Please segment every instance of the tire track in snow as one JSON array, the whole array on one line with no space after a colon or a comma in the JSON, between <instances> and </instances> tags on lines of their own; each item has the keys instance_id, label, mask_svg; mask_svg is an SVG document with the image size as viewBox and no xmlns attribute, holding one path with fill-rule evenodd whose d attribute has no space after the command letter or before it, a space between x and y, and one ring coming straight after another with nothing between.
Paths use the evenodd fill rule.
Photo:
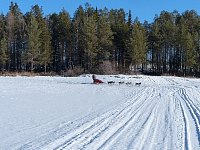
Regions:
<instances>
[{"instance_id":1,"label":"tire track in snow","mask_svg":"<svg viewBox=\"0 0 200 150\"><path fill-rule=\"evenodd\" d=\"M179 88L177 93L175 93L174 99L175 103L175 107L176 129L177 138L176 143L176 148L178 149L182 149L191 150L200 148L197 146L200 145L199 143L199 139L196 140L193 140L194 135L195 137L195 132L198 138L199 138L199 130L197 127L197 121L195 115L197 115L193 112L193 108L189 106L188 101L189 101L189 97L187 97L186 90L183 88ZM193 121L191 120L192 118L193 120ZM193 123L194 120L194 125ZM195 147L196 146L198 147Z\"/></svg>"},{"instance_id":2,"label":"tire track in snow","mask_svg":"<svg viewBox=\"0 0 200 150\"><path fill-rule=\"evenodd\" d=\"M181 97L186 105L189 111L191 116L193 119L195 124L196 132L198 138L199 146L200 144L200 112L198 108L198 107L195 106L190 98L187 94L185 89L181 88L183 89L180 89L180 93L179 91Z\"/></svg>"},{"instance_id":3,"label":"tire track in snow","mask_svg":"<svg viewBox=\"0 0 200 150\"><path fill-rule=\"evenodd\" d=\"M175 98L174 101L175 99L175 111L176 127L176 136L177 134L176 146L177 150L181 149L179 150L183 149L183 148L184 144L183 146L184 140L183 141L184 137L184 134L183 136L184 129L183 129L184 127L183 116L181 108L181 104L179 99Z\"/></svg>"},{"instance_id":4,"label":"tire track in snow","mask_svg":"<svg viewBox=\"0 0 200 150\"><path fill-rule=\"evenodd\" d=\"M163 135L163 147L162 149L164 150L173 149L173 138L174 140L173 131L173 126L172 121L173 123L172 119L173 121L172 117L173 118L172 112L173 104L173 94L170 94L169 99L164 101L166 102L163 105L165 104L167 107L163 113L164 113L163 116L164 131L162 131ZM159 129L159 126L158 127Z\"/></svg>"},{"instance_id":5,"label":"tire track in snow","mask_svg":"<svg viewBox=\"0 0 200 150\"><path fill-rule=\"evenodd\" d=\"M184 125L184 134L185 132L184 137L184 145L186 150L188 150L190 146L189 144L190 144L188 140L190 139L188 139L189 135L188 137L189 133L188 128L188 121L186 117L185 112L181 103L180 107L182 112Z\"/></svg>"},{"instance_id":6,"label":"tire track in snow","mask_svg":"<svg viewBox=\"0 0 200 150\"><path fill-rule=\"evenodd\" d=\"M181 133L180 131L179 134L183 134L184 141L183 141L184 143L185 149L193 149L192 146L195 145L192 139L190 138L192 138L191 132L194 133L196 132L196 135L198 139L198 145L200 145L200 109L197 107L198 101L197 102L196 100L197 104L194 104L195 98L192 100L188 94L186 93L186 89L195 90L191 87L193 86L187 86L185 85L184 87L179 83L171 79L165 79L167 80L174 85L179 85L176 87L178 90L178 94L179 100L178 98L179 108L180 113L182 116L182 121L178 127L177 128L178 130L182 128L184 128ZM191 117L193 119L194 123L194 124L192 124L188 117ZM186 112L189 112L190 116L188 116L188 113ZM195 125L195 129L193 129L193 126ZM177 142L177 146L178 144L180 142ZM191 83L190 85L192 85ZM180 115L179 117L181 117Z\"/></svg>"},{"instance_id":7,"label":"tire track in snow","mask_svg":"<svg viewBox=\"0 0 200 150\"><path fill-rule=\"evenodd\" d=\"M141 93L138 92L135 96L131 95L128 96L127 99L133 99L129 100L116 109L111 110L90 122L87 122L87 124L83 124L78 128L73 131L68 135L64 136L61 140L54 143L54 149L115 149L119 148L122 144L126 144L124 148L129 148L146 149L149 145L149 149L184 149L189 150L193 148L192 144L195 143L191 140L191 136L194 135L193 130L198 137L197 142L200 142L199 138L200 134L199 129L199 113L199 109L194 103L192 99L186 93L186 91L189 87L184 86L184 88L181 88L181 84L177 84L177 82L170 83L169 79L167 81L171 84L163 86L161 82L158 87L158 94L150 88L145 87ZM159 88L162 86L168 89L163 95ZM172 117L173 113L175 114L175 123ZM192 118L195 124L192 124L189 119ZM193 127L197 130L190 129L191 123ZM176 125L176 129L172 129L172 125ZM171 112L173 107L175 112ZM168 106L165 110L164 105ZM187 117L190 113L190 118ZM158 99L159 96L163 98ZM161 99L165 101L160 102ZM172 102L167 101L170 99ZM167 95L170 98L166 98ZM149 144L147 146L147 141ZM123 136L127 135L127 137Z\"/></svg>"},{"instance_id":8,"label":"tire track in snow","mask_svg":"<svg viewBox=\"0 0 200 150\"><path fill-rule=\"evenodd\" d=\"M135 138L136 137L140 134L142 128L148 124L148 125L152 123L153 118L151 114L152 114L152 109L150 109L150 112L146 110L146 112L145 114L141 114L140 112L148 107L151 107L148 102L150 99L150 98L154 97L155 92L154 89L153 90L149 96L147 96L145 102L147 103L143 103L143 105L137 109L137 111L131 116L130 116L128 121L115 132L96 149L115 149L113 148L112 148L114 143L112 143L118 141L116 140L121 140L120 136L122 135L126 135L127 133L127 131L131 133L132 133L132 130L129 129L133 129L137 128L140 129L136 134ZM127 147L129 147L128 145Z\"/></svg>"},{"instance_id":9,"label":"tire track in snow","mask_svg":"<svg viewBox=\"0 0 200 150\"><path fill-rule=\"evenodd\" d=\"M153 121L149 129L148 125L146 129L146 130L150 130L147 132L141 137L135 137L142 140L142 144L140 144L140 140L138 140L138 147L136 146L131 146L130 149L148 149L146 150L153 149L170 149L168 148L169 146L171 150L172 148L172 137L171 123L172 121L170 117L170 110L169 105L171 101L167 99L164 99L167 97L172 98L172 94L174 93L174 90L169 89L162 91L159 90L161 89L157 89L158 93L155 95L159 95L154 97L155 101L154 107L152 108L153 112ZM132 140L131 145L135 145L134 140L133 142ZM162 106L167 106L166 109ZM165 96L160 96L163 94Z\"/></svg>"},{"instance_id":10,"label":"tire track in snow","mask_svg":"<svg viewBox=\"0 0 200 150\"><path fill-rule=\"evenodd\" d=\"M96 129L95 127L94 131L90 131L89 135L87 136L90 138L86 139L82 139L82 141L78 141L78 143L74 143L74 148L72 144L72 146L66 148L72 149L76 148L77 145L79 145L78 149L82 149L86 147L86 146L90 144L98 137L104 133L104 131L107 131L109 133L111 133L113 134L108 136L108 140L106 140L107 141L114 137L117 134L129 123L132 117L133 112L132 110L135 106L131 104L129 108L124 109L123 113L120 113L122 114L115 116L117 117L112 117L112 120L110 120L106 119L107 123L106 124L102 124ZM117 126L114 131L109 130L109 132L107 130L113 127L114 127L114 123L116 127ZM140 100L143 99L144 94L143 94L137 98L140 103L139 99ZM143 106L141 105L139 105L136 110L136 112ZM118 122L120 121L123 122L122 125ZM103 142L104 141L105 141L105 137L104 138ZM146 90L145 94L147 92ZM113 131L115 133L112 133ZM80 146L81 145L83 146Z\"/></svg>"},{"instance_id":11,"label":"tire track in snow","mask_svg":"<svg viewBox=\"0 0 200 150\"><path fill-rule=\"evenodd\" d=\"M124 104L118 108L106 113L103 115L97 118L92 121L82 125L78 128L76 129L71 133L65 136L61 139L56 142L56 141L51 145L50 143L50 146L47 146L47 150L50 147L54 147L54 149L62 149L70 145L78 140L79 140L84 137L84 135L88 134L89 133L97 127L103 124L108 124L109 121L112 121L112 119L118 117L116 116L120 116L121 113L126 113L132 109L132 104L133 106L135 102L136 104L138 100L139 102L139 98L143 96L148 90L148 88L145 88L141 89L138 95L134 95L133 94L132 99L135 99L135 101L130 101L132 100L126 101L128 102ZM103 133L103 130L102 131ZM56 145L58 146L55 146Z\"/></svg>"},{"instance_id":12,"label":"tire track in snow","mask_svg":"<svg viewBox=\"0 0 200 150\"><path fill-rule=\"evenodd\" d=\"M158 141L158 137L159 133L161 125L162 125L160 121L164 119L163 114L166 115L165 113L165 109L163 110L161 115L160 109L163 109L163 105L165 105L165 101L161 100L161 96L160 92L153 91L144 105L124 129L110 140L105 143L101 149L145 149L145 146L149 145L146 149L150 149L151 146L153 150L154 149L156 148L154 147L159 145L161 147L164 141L162 136L160 139L162 140ZM168 129L164 128L165 132ZM169 135L168 139L172 138ZM168 96L170 96L168 94L163 97ZM169 89L171 91L170 94L173 92ZM152 141L156 141L152 143ZM98 148L94 148L92 149L96 149ZM127 138L123 137L126 136ZM172 134L172 132L169 133ZM158 91L161 89L157 90Z\"/></svg>"},{"instance_id":13,"label":"tire track in snow","mask_svg":"<svg viewBox=\"0 0 200 150\"><path fill-rule=\"evenodd\" d=\"M149 114L152 119L147 118L147 119L142 126L145 129L143 130L138 130L138 132L135 136L129 143L128 149L145 149L145 143L147 143L147 142L149 143L149 147L151 147L152 143L153 144L155 143L149 142L148 141L150 136L151 137L153 141L155 139L156 131L158 124L158 119L156 115L157 113L156 114L158 107L158 103L159 103L156 99L157 105L156 103L152 103L153 105L151 107L151 112Z\"/></svg>"},{"instance_id":14,"label":"tire track in snow","mask_svg":"<svg viewBox=\"0 0 200 150\"><path fill-rule=\"evenodd\" d=\"M170 147L171 150L172 148L172 142L166 141L172 138L172 133L170 129L171 124L170 115L169 100L161 99L161 97L158 98L157 103L155 109L155 117L154 121L150 130L150 134L145 136L147 136L147 140L149 137L150 139L148 143L150 144L144 146L142 149L170 149L166 147ZM163 97L169 97L172 95L168 95L168 94ZM165 110L163 106L167 106L167 108ZM167 142L167 144L166 145L163 143ZM169 90L171 91L170 88Z\"/></svg>"},{"instance_id":15,"label":"tire track in snow","mask_svg":"<svg viewBox=\"0 0 200 150\"><path fill-rule=\"evenodd\" d=\"M49 131L43 135L42 135L31 141L27 141L27 143L22 146L19 145L17 148L18 149L33 149L31 148L38 149L43 149L40 147L45 147L50 144L51 146L51 143L55 142L55 141L66 137L66 135L70 135L72 130L77 130L81 126L85 125L89 125L91 123L88 119L88 121L81 121L79 120L77 124L76 121L70 122L66 124L66 123L59 124L62 126L60 128L60 126L56 129ZM137 101L132 101L128 99L135 98L139 95L133 95L136 93L132 92L125 95L125 99L127 99L126 103L120 104L123 106L127 105L126 106L128 107L131 103L133 103ZM146 89L147 88L140 88L142 89L138 89L138 93L144 94ZM111 115L109 114L107 114L109 116L103 116L106 118ZM118 113L120 113L119 110L118 111L117 109ZM98 119L99 123L101 123L100 120L99 121ZM69 131L71 125L71 130L70 132L70 129ZM72 125L74 126L72 129ZM88 130L89 132L89 127Z\"/></svg>"},{"instance_id":16,"label":"tire track in snow","mask_svg":"<svg viewBox=\"0 0 200 150\"><path fill-rule=\"evenodd\" d=\"M159 113L159 111L156 110L158 109L158 105L157 102L159 102L161 99L158 99L158 97L161 97L161 94L155 94L155 91L152 90L153 91L145 90L145 92L144 92L146 96L146 98L145 97L141 97L143 94L140 95L140 96L136 95L141 98L140 99L136 100L140 102L139 104L143 104L140 107L138 107L138 111L133 114L132 118L130 113L134 113L130 111L133 108L135 109L133 106L129 111L125 111L122 113L122 116L123 116L123 114L129 117L126 117L126 119L130 119L129 120L125 122L125 124L121 125L119 121L116 121L118 119L118 120L123 121L124 118L118 118L116 119L115 117L113 122L111 120L106 119L108 124L107 125L105 128L105 123L102 125L102 123L100 123L100 125L98 125L91 129L89 129L90 131L87 132L87 133L82 133L80 137L76 139L71 139L71 142L68 141L58 147L55 148L55 149L84 149L84 148L92 147L91 149L105 149L105 148L108 148L109 149L109 147L112 149L113 147L113 142L115 142L118 137L120 138L120 136L122 133L127 131L127 129L131 129L129 127L134 126L135 129L136 125L138 126L138 130L135 137L138 142L135 142L138 143L140 150L142 145L138 139L142 139L143 140L143 144L147 138L149 138L149 134L152 132L153 137L151 137L155 141L154 143L157 143L158 141L156 136L158 135L158 129L160 128L160 118L159 119L155 119L156 118L155 113L157 111L157 113ZM111 130L111 132L109 130L113 126L114 123L116 125L119 124L118 127L116 128L117 130L113 131ZM152 130L144 130L144 131L141 129L146 128L146 129L149 128L150 125L153 128L153 131ZM134 140L130 142L129 147L130 147ZM164 143L164 139L163 142L161 141L161 143L159 145L162 146L162 144ZM137 121L136 121L136 118L137 118L139 124L137 125ZM176 91L172 91L170 90L172 94L174 92L175 93ZM156 145L152 145L153 148L155 148ZM103 135L108 132L107 136ZM103 137L103 140L99 139L100 136L101 138ZM145 112L145 115L144 114L140 114ZM93 147L91 145L94 145L95 144L96 146L93 146ZM147 91L150 93L145 93ZM98 139L100 142L97 142ZM166 95L164 97L169 95ZM132 106L132 103L130 104ZM141 120L141 117L143 120ZM149 107L149 109L147 109ZM127 108L125 110L127 110ZM143 116L143 118L141 116ZM166 92L167 93L168 91ZM154 113L151 113L154 112ZM144 100L145 99L145 101Z\"/></svg>"},{"instance_id":17,"label":"tire track in snow","mask_svg":"<svg viewBox=\"0 0 200 150\"><path fill-rule=\"evenodd\" d=\"M188 121L185 114L185 109L184 111L183 106L181 102L180 103L180 108L182 115L183 127L185 128L181 131L185 131L183 132L182 132L184 136L184 138L183 136L184 140L182 139L184 143L184 145L182 145L182 149L184 146L184 149L188 150L190 146L189 144L189 140L188 142L189 138L188 137L190 136L188 136L190 132L188 130Z\"/></svg>"}]
</instances>

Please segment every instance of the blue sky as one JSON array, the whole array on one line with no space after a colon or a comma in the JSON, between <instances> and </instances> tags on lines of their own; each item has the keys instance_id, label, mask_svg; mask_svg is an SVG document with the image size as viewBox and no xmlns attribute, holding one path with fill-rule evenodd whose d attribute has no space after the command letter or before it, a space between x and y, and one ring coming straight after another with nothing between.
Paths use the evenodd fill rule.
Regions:
<instances>
[{"instance_id":1,"label":"blue sky","mask_svg":"<svg viewBox=\"0 0 200 150\"><path fill-rule=\"evenodd\" d=\"M12 0L12 1L17 3L21 11L24 13L30 10L33 5L37 4L40 6L42 6L44 14L48 14L56 12L56 13L60 12L62 8L65 8L70 14L72 18L73 14L78 7L79 5L83 5L87 2L93 6L94 7L102 8L106 7L109 9L116 9L123 8L127 13L129 9L130 10L131 10L133 18L138 17L140 21L148 20L147 21L152 23L154 16L155 18L155 14L160 14L161 11L164 10L172 12L174 10L176 10L181 13L185 11L186 10L188 10L195 9L200 16L200 0ZM5 15L7 13L10 5L11 0L0 0L0 14L2 11Z\"/></svg>"}]
</instances>

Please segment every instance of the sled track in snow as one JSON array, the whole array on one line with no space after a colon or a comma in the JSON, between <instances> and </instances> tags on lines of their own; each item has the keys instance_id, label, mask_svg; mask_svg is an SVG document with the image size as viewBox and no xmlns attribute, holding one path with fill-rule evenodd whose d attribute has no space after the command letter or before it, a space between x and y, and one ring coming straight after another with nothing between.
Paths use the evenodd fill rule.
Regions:
<instances>
[{"instance_id":1,"label":"sled track in snow","mask_svg":"<svg viewBox=\"0 0 200 150\"><path fill-rule=\"evenodd\" d=\"M32 145L34 149L50 150L48 149L61 150L79 150L83 149L90 150L112 149L119 150L123 149L150 150L158 149L161 150L187 150L200 149L199 144L200 146L200 103L197 97L192 96L192 92L197 92L193 95L199 95L200 91L196 86L193 89L191 85L183 85L178 80L165 77L158 81L154 78L148 77L147 80L153 84L143 85L139 87L132 87L133 91L125 94L124 98L125 102L120 104L119 106L109 110L104 113L99 115L91 120L87 119L83 121L78 120L77 122L68 127L66 124L61 124L62 126L48 132L44 141L40 142L42 137L26 144L30 150ZM96 90L99 94L103 91L102 87ZM39 142L37 147L33 144ZM27 149L25 145L22 149ZM54 133L52 132L58 132L59 134ZM185 79L182 79L185 83Z\"/></svg>"},{"instance_id":2,"label":"sled track in snow","mask_svg":"<svg viewBox=\"0 0 200 150\"><path fill-rule=\"evenodd\" d=\"M88 123L84 124L77 129L71 133L70 133L64 137L60 140L56 141L59 143L54 149L82 149L86 147L86 146L90 144L98 138L103 135L104 138L103 143L99 143L99 148L103 148L106 145L121 132L123 131L125 127L129 126L130 123L135 115L146 105L150 98L155 97L153 96L155 93L155 89L154 89L145 88L141 90L140 94L136 95L132 95L132 96L131 100L129 100L124 104L118 108L110 111ZM146 120L148 120L149 115ZM107 133L111 133L107 135L106 136ZM105 132L105 131L109 131L110 132ZM145 94L148 93L150 94Z\"/></svg>"},{"instance_id":3,"label":"sled track in snow","mask_svg":"<svg viewBox=\"0 0 200 150\"><path fill-rule=\"evenodd\" d=\"M180 95L187 107L190 113L191 117L192 117L196 127L196 133L198 138L199 144L200 146L200 109L194 105L193 101L191 100L188 94L187 94L185 89L180 89L179 94L180 92Z\"/></svg>"},{"instance_id":4,"label":"sled track in snow","mask_svg":"<svg viewBox=\"0 0 200 150\"><path fill-rule=\"evenodd\" d=\"M109 111L98 117L79 126L72 131L41 149L67 150L68 149L78 150L85 149L140 149L184 149L188 150L197 149L192 145L200 145L200 109L193 103L193 99L186 93L188 87L182 88L175 82L171 85L172 82L169 79L170 87L165 86L162 91L161 87L156 88L152 87L141 87L140 91L133 95L133 93L127 97L127 101L116 108ZM191 141L194 134L198 137L196 141Z\"/></svg>"},{"instance_id":5,"label":"sled track in snow","mask_svg":"<svg viewBox=\"0 0 200 150\"><path fill-rule=\"evenodd\" d=\"M184 149L183 145L187 146L184 148L188 150L188 144L187 140L188 142L187 135L188 137L187 124L186 119L183 107L180 101L180 100L175 99L175 107L176 105L175 110L176 108L175 113L177 119L176 120L176 128L177 132L176 133L177 137L176 137L177 139L175 145L176 143L176 148L179 150Z\"/></svg>"},{"instance_id":6,"label":"sled track in snow","mask_svg":"<svg viewBox=\"0 0 200 150\"><path fill-rule=\"evenodd\" d=\"M199 147L193 147L195 145L200 145L200 133L199 129L200 125L200 115L199 108L195 106L195 105L186 92L186 89L184 88L179 88L177 92L174 93L174 96L173 100L175 104L175 108L174 109L176 129L175 130L176 134L175 141L176 141L175 146L177 150L181 150L184 149L188 150L199 149ZM197 136L197 140L193 140L194 135L195 136Z\"/></svg>"},{"instance_id":7,"label":"sled track in snow","mask_svg":"<svg viewBox=\"0 0 200 150\"><path fill-rule=\"evenodd\" d=\"M118 137L121 137L119 136L122 132L126 132L128 128L129 128L133 125L134 119L132 119L138 115L139 119L141 116L140 117L139 112L142 108L143 110L145 105L141 105L141 107L137 107L139 108L134 112L136 113L131 113L131 115L130 115L128 120L119 128L118 127L117 131L112 134L98 149L104 149L107 145L107 147L111 146L112 148L112 144L114 144L111 142L114 141L118 140ZM143 123L142 122L142 126L146 125L146 124L150 119L152 112L152 110L146 117ZM146 97L146 101L145 101L146 103L148 99L149 100L152 96L153 97L155 91L153 88L152 94L150 96ZM136 133L139 134L139 133L140 132ZM127 146L130 147L130 146L131 145ZM112 143L110 144L108 143ZM131 144L130 142L129 144Z\"/></svg>"}]
</instances>

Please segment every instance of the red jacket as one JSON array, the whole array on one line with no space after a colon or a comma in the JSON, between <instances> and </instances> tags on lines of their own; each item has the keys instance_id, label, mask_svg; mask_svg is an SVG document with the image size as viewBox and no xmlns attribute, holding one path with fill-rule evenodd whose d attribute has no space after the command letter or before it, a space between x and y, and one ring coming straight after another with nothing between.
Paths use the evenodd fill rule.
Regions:
<instances>
[{"instance_id":1,"label":"red jacket","mask_svg":"<svg viewBox=\"0 0 200 150\"><path fill-rule=\"evenodd\" d=\"M104 82L98 79L94 79L93 81L95 84L104 83Z\"/></svg>"}]
</instances>

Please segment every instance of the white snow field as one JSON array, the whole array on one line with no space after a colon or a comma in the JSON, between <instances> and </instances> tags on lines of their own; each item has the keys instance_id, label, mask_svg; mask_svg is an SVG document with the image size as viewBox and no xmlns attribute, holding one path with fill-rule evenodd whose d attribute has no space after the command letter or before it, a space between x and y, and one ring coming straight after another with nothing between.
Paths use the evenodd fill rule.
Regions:
<instances>
[{"instance_id":1,"label":"white snow field","mask_svg":"<svg viewBox=\"0 0 200 150\"><path fill-rule=\"evenodd\" d=\"M127 76L123 75L111 76L97 76L97 78L107 82L104 84L91 84L92 80L91 75L83 75L78 77L0 77L0 150L39 150L78 150L82 149L91 150L126 150L200 150L200 79L160 76L161 77L147 76ZM115 81L115 84L107 84L108 81ZM126 82L119 85L120 80ZM134 85L141 81L141 85ZM132 84L125 84L130 81Z\"/></svg>"}]
</instances>

